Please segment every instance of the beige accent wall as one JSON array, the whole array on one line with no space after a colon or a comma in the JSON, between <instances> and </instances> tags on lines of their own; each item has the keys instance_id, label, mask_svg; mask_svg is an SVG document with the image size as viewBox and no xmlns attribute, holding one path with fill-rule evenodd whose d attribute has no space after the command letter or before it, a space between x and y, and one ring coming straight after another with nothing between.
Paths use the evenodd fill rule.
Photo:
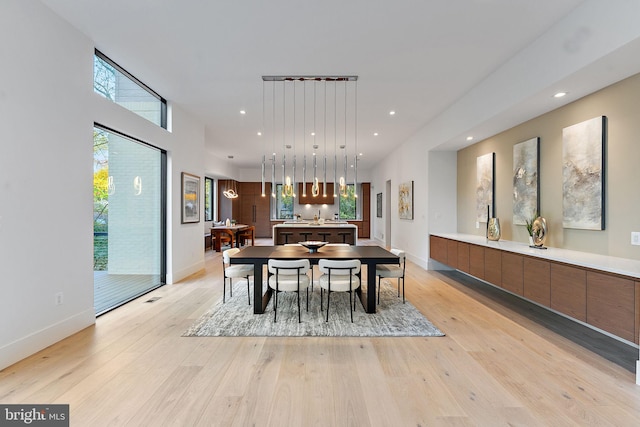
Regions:
<instances>
[{"instance_id":1,"label":"beige accent wall","mask_svg":"<svg viewBox=\"0 0 640 427\"><path fill-rule=\"evenodd\" d=\"M503 239L526 242L528 236L524 226L513 225L512 190L513 145L534 137L540 137L540 213L546 218L549 230L546 246L556 247L634 259L640 259L640 246L631 246L631 231L640 231L640 74L638 74L527 122L461 150L457 154L457 190L458 232L484 236L486 223L482 223L476 228L475 211L476 157L491 152L496 152L495 185L495 201L496 216L500 219ZM562 130L566 127L598 116L607 116L607 132L605 182L605 230L599 231L562 229Z\"/></svg>"}]
</instances>

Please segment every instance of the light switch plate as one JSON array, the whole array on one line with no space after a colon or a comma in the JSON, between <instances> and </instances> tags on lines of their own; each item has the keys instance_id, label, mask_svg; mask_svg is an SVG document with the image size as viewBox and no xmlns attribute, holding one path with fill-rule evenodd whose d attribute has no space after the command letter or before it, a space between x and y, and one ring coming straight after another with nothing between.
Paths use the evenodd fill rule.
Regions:
<instances>
[{"instance_id":1,"label":"light switch plate","mask_svg":"<svg viewBox=\"0 0 640 427\"><path fill-rule=\"evenodd\" d=\"M631 245L639 245L640 247L640 232L631 232Z\"/></svg>"}]
</instances>

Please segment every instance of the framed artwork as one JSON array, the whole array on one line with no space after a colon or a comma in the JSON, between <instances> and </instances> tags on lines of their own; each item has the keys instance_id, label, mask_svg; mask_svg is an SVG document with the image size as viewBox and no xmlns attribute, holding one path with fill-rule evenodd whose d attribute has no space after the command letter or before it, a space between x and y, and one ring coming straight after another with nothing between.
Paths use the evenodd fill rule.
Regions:
<instances>
[{"instance_id":1,"label":"framed artwork","mask_svg":"<svg viewBox=\"0 0 640 427\"><path fill-rule=\"evenodd\" d=\"M563 141L563 228L594 230L605 230L605 214L604 210L605 194L604 180L605 172L606 117L601 116L564 128L562 133Z\"/></svg>"},{"instance_id":2,"label":"framed artwork","mask_svg":"<svg viewBox=\"0 0 640 427\"><path fill-rule=\"evenodd\" d=\"M537 137L514 145L513 150L513 224L518 225L526 225L526 221L536 217L540 210L539 205L540 198L539 191L539 138Z\"/></svg>"},{"instance_id":3,"label":"framed artwork","mask_svg":"<svg viewBox=\"0 0 640 427\"><path fill-rule=\"evenodd\" d=\"M181 192L182 223L196 223L200 221L200 213L199 209L200 203L200 177L182 171L182 194Z\"/></svg>"},{"instance_id":4,"label":"framed artwork","mask_svg":"<svg viewBox=\"0 0 640 427\"><path fill-rule=\"evenodd\" d=\"M413 180L408 182L402 183L399 186L398 210L399 218L402 219L413 220Z\"/></svg>"},{"instance_id":5,"label":"framed artwork","mask_svg":"<svg viewBox=\"0 0 640 427\"><path fill-rule=\"evenodd\" d=\"M377 193L376 198L376 215L378 218L382 218L382 193Z\"/></svg>"},{"instance_id":6,"label":"framed artwork","mask_svg":"<svg viewBox=\"0 0 640 427\"><path fill-rule=\"evenodd\" d=\"M490 217L495 214L494 197L494 173L495 153L491 152L482 156L477 157L476 184L476 222L487 222Z\"/></svg>"}]
</instances>

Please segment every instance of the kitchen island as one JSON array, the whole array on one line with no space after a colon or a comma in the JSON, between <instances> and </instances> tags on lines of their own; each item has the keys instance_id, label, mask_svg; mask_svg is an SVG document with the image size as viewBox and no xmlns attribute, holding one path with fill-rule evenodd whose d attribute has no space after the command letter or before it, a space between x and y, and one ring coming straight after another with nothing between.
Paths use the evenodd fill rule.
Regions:
<instances>
[{"instance_id":1,"label":"kitchen island","mask_svg":"<svg viewBox=\"0 0 640 427\"><path fill-rule=\"evenodd\" d=\"M277 224L273 226L273 239L274 245L283 245L287 243L297 243L303 241L323 241L331 243L346 243L352 245L356 245L357 241L357 226L343 221L326 221L322 224L308 221L289 221L282 224Z\"/></svg>"}]
</instances>

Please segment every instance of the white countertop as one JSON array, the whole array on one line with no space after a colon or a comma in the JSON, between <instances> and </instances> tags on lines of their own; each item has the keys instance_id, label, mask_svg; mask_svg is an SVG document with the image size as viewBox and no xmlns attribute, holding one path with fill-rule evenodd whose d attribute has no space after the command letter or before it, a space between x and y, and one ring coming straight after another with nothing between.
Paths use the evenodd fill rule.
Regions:
<instances>
[{"instance_id":1,"label":"white countertop","mask_svg":"<svg viewBox=\"0 0 640 427\"><path fill-rule=\"evenodd\" d=\"M550 247L545 250L532 248L526 243L502 240L496 241L489 241L483 236L453 233L431 233L432 235L482 246L540 258L608 272L627 276L635 278L640 278L640 260L621 258L597 254Z\"/></svg>"}]
</instances>

